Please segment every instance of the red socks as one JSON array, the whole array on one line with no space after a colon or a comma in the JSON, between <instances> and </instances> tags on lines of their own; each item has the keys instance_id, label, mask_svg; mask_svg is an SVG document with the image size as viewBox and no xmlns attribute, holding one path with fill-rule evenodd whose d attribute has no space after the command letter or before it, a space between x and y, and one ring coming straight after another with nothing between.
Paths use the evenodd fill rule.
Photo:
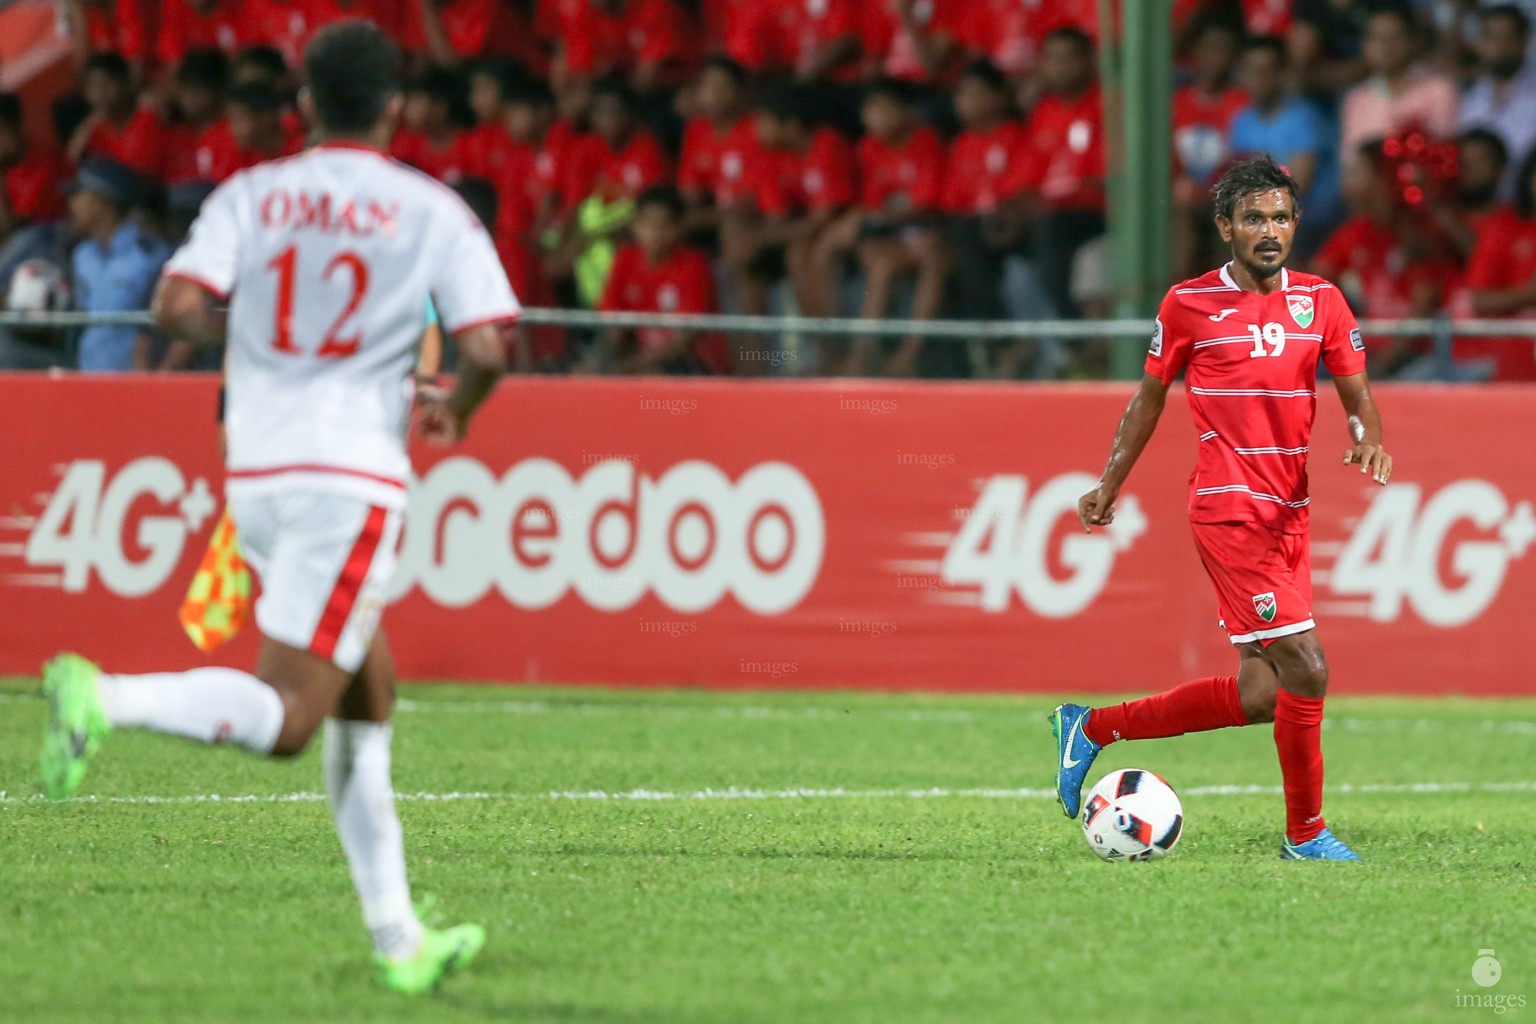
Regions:
<instances>
[{"instance_id":1,"label":"red socks","mask_svg":"<svg viewBox=\"0 0 1536 1024\"><path fill-rule=\"evenodd\" d=\"M1084 734L1102 746L1121 739L1152 739L1250 724L1241 704L1236 677L1205 677L1185 683L1168 691L1115 706L1094 708L1083 730Z\"/></svg>"},{"instance_id":2,"label":"red socks","mask_svg":"<svg viewBox=\"0 0 1536 1024\"><path fill-rule=\"evenodd\" d=\"M1274 735L1281 768L1287 816L1287 837L1296 845L1312 840L1326 827L1321 813L1324 771L1321 739L1324 699L1301 696L1281 689L1277 697L1274 726Z\"/></svg>"}]
</instances>

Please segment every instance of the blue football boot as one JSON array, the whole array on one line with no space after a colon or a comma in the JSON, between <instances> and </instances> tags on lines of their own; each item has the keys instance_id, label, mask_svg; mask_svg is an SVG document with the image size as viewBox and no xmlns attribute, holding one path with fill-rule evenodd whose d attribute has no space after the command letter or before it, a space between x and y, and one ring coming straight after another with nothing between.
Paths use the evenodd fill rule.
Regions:
<instances>
[{"instance_id":1,"label":"blue football boot","mask_svg":"<svg viewBox=\"0 0 1536 1024\"><path fill-rule=\"evenodd\" d=\"M1058 752L1055 779L1058 800L1066 816L1075 819L1079 814L1081 802L1081 791L1088 772L1101 747L1082 732L1092 709L1075 704L1062 704L1056 708L1051 717L1052 731L1058 742Z\"/></svg>"},{"instance_id":2,"label":"blue football boot","mask_svg":"<svg viewBox=\"0 0 1536 1024\"><path fill-rule=\"evenodd\" d=\"M1287 860L1358 861L1362 860L1355 852L1325 828L1317 837L1305 843L1294 844L1287 837L1282 845L1281 858Z\"/></svg>"}]
</instances>

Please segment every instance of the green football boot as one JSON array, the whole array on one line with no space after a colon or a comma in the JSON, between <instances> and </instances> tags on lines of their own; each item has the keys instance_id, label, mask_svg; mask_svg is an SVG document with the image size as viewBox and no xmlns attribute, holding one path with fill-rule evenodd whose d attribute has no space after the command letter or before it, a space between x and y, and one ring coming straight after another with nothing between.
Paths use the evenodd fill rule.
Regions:
<instances>
[{"instance_id":1,"label":"green football boot","mask_svg":"<svg viewBox=\"0 0 1536 1024\"><path fill-rule=\"evenodd\" d=\"M44 667L43 693L49 706L40 763L44 791L52 800L66 800L77 792L84 778L89 758L95 754L104 738L112 731L101 706L97 690L98 666L75 654L65 653L56 657Z\"/></svg>"},{"instance_id":2,"label":"green football boot","mask_svg":"<svg viewBox=\"0 0 1536 1024\"><path fill-rule=\"evenodd\" d=\"M446 976L469 965L485 944L485 931L479 924L467 923L440 930L425 926L420 948L412 957L392 958L375 953L374 959L381 983L388 988L406 995L420 995L432 992Z\"/></svg>"}]
</instances>

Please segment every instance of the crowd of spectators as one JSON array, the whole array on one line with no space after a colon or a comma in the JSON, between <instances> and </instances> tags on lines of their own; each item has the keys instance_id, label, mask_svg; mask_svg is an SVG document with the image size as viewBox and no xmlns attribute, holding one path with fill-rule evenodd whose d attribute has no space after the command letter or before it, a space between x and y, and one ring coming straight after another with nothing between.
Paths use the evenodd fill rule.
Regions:
<instances>
[{"instance_id":1,"label":"crowd of spectators","mask_svg":"<svg viewBox=\"0 0 1536 1024\"><path fill-rule=\"evenodd\" d=\"M307 39L333 20L367 16L396 36L406 57L406 102L391 154L458 189L491 229L510 278L525 303L642 312L792 312L819 317L1038 319L1106 316L1113 310L1112 255L1105 233L1105 145L1095 0L60 0L61 22L77 52L77 90L52 105L54 147L30 143L19 101L0 94L0 276L12 307L69 301L93 312L143 309L161 263L211 189L242 167L301 151L308 135L294 104ZM1527 7L1462 0L1174 0L1177 61L1173 111L1172 277L1194 276L1225 258L1211 224L1210 184L1234 158L1266 150L1288 167L1303 189L1295 265L1336 279L1362 318L1536 314L1536 69ZM733 338L660 329L579 334L538 327L524 332L519 359L528 370L1025 377L1102 373L1105 345L866 337ZM128 327L97 327L64 349L52 332L0 331L0 367L58 365L65 352L83 370L198 366L198 353ZM1429 338L1369 338L1372 371L1383 376L1536 380L1536 345L1509 339L1457 339L1454 365L1429 358Z\"/></svg>"}]
</instances>

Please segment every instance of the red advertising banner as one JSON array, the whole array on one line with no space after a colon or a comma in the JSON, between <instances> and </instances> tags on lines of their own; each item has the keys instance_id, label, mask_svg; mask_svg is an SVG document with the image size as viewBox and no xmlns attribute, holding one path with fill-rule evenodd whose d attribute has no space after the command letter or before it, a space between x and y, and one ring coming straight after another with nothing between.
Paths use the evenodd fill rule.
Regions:
<instances>
[{"instance_id":1,"label":"red advertising banner","mask_svg":"<svg viewBox=\"0 0 1536 1024\"><path fill-rule=\"evenodd\" d=\"M1076 499L1097 477L1129 386L518 378L504 382L459 450L420 450L388 631L406 678L675 685L1027 691L1152 689L1235 666L1183 513L1196 444L1181 394L1172 397L1161 428L1127 486L1114 527L1085 537L1075 522ZM1379 387L1397 471L1386 489L1339 463L1347 444L1341 411L1324 385L1312 460L1315 611L1338 693L1529 693L1529 671L1516 643L1536 605L1536 451L1490 441L1536 434L1536 391L1522 388ZM0 673L29 673L60 648L76 649L120 672L178 668L205 661L181 633L175 613L218 515L222 489L214 427L216 382L210 378L63 378L0 376ZM253 636L218 651L218 660L251 661Z\"/></svg>"}]
</instances>

